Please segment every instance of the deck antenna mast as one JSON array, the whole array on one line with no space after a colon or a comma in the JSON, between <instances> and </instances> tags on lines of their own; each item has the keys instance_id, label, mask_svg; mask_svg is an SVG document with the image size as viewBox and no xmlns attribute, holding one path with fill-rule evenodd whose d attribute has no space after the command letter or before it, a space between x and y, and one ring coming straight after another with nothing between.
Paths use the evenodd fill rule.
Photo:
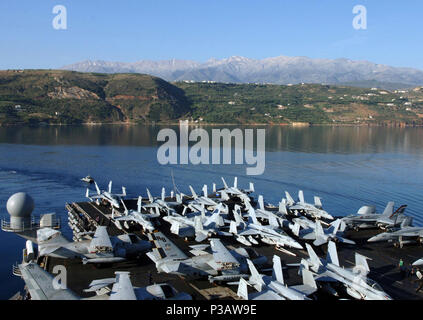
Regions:
<instances>
[{"instance_id":1,"label":"deck antenna mast","mask_svg":"<svg viewBox=\"0 0 423 320\"><path fill-rule=\"evenodd\" d=\"M173 169L171 169L171 175L173 186L175 193L175 194L177 193L181 194L181 193L177 187L175 183L174 175L173 173Z\"/></svg>"}]
</instances>

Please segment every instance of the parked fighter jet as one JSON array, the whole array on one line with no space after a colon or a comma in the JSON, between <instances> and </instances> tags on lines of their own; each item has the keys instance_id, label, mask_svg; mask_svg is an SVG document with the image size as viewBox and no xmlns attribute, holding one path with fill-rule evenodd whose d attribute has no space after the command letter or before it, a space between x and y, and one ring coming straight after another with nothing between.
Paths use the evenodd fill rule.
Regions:
<instances>
[{"instance_id":1,"label":"parked fighter jet","mask_svg":"<svg viewBox=\"0 0 423 320\"><path fill-rule=\"evenodd\" d=\"M149 234L149 238L155 243L156 247L146 255L154 262L159 273L161 272L196 278L208 276L210 282L220 281L223 282L238 280L242 277L247 277L247 275L241 273L241 264L229 250L225 248L219 239L210 239L210 245L212 250L212 254L203 254L195 255L190 258L184 253L164 235L159 232ZM200 248L196 246L196 251Z\"/></svg>"},{"instance_id":2,"label":"parked fighter jet","mask_svg":"<svg viewBox=\"0 0 423 320\"><path fill-rule=\"evenodd\" d=\"M386 207L382 214L376 213L374 206L364 206L359 209L355 215L350 215L341 219L347 224L348 227L356 230L368 228L378 228L385 229L397 226L401 224L405 220L406 216L403 215L407 205L401 205L394 213L394 202L388 202Z\"/></svg>"},{"instance_id":3,"label":"parked fighter jet","mask_svg":"<svg viewBox=\"0 0 423 320\"><path fill-rule=\"evenodd\" d=\"M293 229L294 234L304 240L314 240L313 245L320 246L327 243L331 241L339 242L349 244L355 244L355 242L351 240L345 238L338 234L340 227L343 223L341 219L338 219L332 223L329 228L323 229L320 221L317 219L314 225L310 225L311 227L301 230L300 231L298 227ZM297 218L292 220L296 223L302 220L296 220Z\"/></svg>"},{"instance_id":4,"label":"parked fighter jet","mask_svg":"<svg viewBox=\"0 0 423 320\"><path fill-rule=\"evenodd\" d=\"M176 202L165 201L165 188L162 188L161 198L154 198L151 194L148 188L147 187L148 202L150 202L144 205L143 204L143 208L152 210L152 209L163 211L167 213L168 214L175 211L174 208L178 206L182 205L182 197L180 194L176 194Z\"/></svg>"},{"instance_id":5,"label":"parked fighter jet","mask_svg":"<svg viewBox=\"0 0 423 320\"><path fill-rule=\"evenodd\" d=\"M184 293L179 293L171 286L165 283L152 285L142 288L133 287L129 277L129 272L115 272L116 278L96 280L92 281L89 289L83 290L86 292L97 292L95 297L81 298L68 288L63 288L60 284L55 282L54 276L43 269L33 261L27 263L23 263L18 266L21 276L24 281L29 292L31 300L124 300L192 300L191 295ZM113 286L110 290L109 286Z\"/></svg>"},{"instance_id":6,"label":"parked fighter jet","mask_svg":"<svg viewBox=\"0 0 423 320\"><path fill-rule=\"evenodd\" d=\"M290 223L289 222L286 218L286 215L283 211L282 213L278 207L278 211L274 210L273 211L267 210L264 204L263 196L259 194L258 201L258 207L255 211L257 217L262 219L269 220L271 216L272 217L273 217L279 222L281 226L288 227Z\"/></svg>"},{"instance_id":7,"label":"parked fighter jet","mask_svg":"<svg viewBox=\"0 0 423 320\"><path fill-rule=\"evenodd\" d=\"M39 265L32 261L28 262L24 262L18 266L20 275L25 283L30 296L31 300L78 300L79 298L72 290L65 288L57 284L55 286L54 276L49 273L40 267Z\"/></svg>"},{"instance_id":8,"label":"parked fighter jet","mask_svg":"<svg viewBox=\"0 0 423 320\"><path fill-rule=\"evenodd\" d=\"M411 226L412 224L412 217L407 217L402 223L399 229L391 229L386 232L377 235L368 239L368 242L377 242L384 241L393 242L397 247L397 245L402 248L404 244L415 243L423 243L423 227L415 227Z\"/></svg>"},{"instance_id":9,"label":"parked fighter jet","mask_svg":"<svg viewBox=\"0 0 423 320\"><path fill-rule=\"evenodd\" d=\"M314 204L306 203L304 197L303 191L301 189L298 194L298 201L294 201L290 194L286 190L285 193L287 202L287 206L290 211L299 212L303 212L308 215L316 219L324 219L333 220L334 218L327 211L323 210L321 200L319 197L315 196L314 199Z\"/></svg>"},{"instance_id":10,"label":"parked fighter jet","mask_svg":"<svg viewBox=\"0 0 423 320\"><path fill-rule=\"evenodd\" d=\"M100 191L100 190L96 182L94 180L94 184L97 192L97 195L91 195L90 197L90 192L89 188L87 188L86 195L86 197L90 199L92 201L96 201L98 205L100 205L100 201L103 201L108 203L113 207L119 209L120 207L120 200L121 198L126 196L126 188L122 186L122 194L113 194L112 191L112 181L110 181L108 187L108 191Z\"/></svg>"},{"instance_id":11,"label":"parked fighter jet","mask_svg":"<svg viewBox=\"0 0 423 320\"><path fill-rule=\"evenodd\" d=\"M189 186L190 190L191 191L193 200L190 200L187 204L203 205L207 207L215 207L219 204L217 202L208 197L207 185L204 185L202 190L203 192L203 196L198 196L194 189L193 190L192 186Z\"/></svg>"},{"instance_id":12,"label":"parked fighter jet","mask_svg":"<svg viewBox=\"0 0 423 320\"><path fill-rule=\"evenodd\" d=\"M224 221L220 215L220 211L223 206L220 203L216 208L211 215L206 216L205 211L204 204L202 207L201 215L189 215L185 216L179 215L175 213L171 215L163 217L163 219L171 224L170 231L175 234L181 237L195 237L196 242L201 242L207 238L216 235L231 236L231 233L221 231L218 229L224 225Z\"/></svg>"},{"instance_id":13,"label":"parked fighter jet","mask_svg":"<svg viewBox=\"0 0 423 320\"><path fill-rule=\"evenodd\" d=\"M320 259L309 244L306 244L307 250L309 255L309 259L302 259L300 269L303 268L313 271L316 275L315 280L320 283L332 284L337 283L342 284L347 294L356 299L373 300L391 300L391 299L376 282L366 276L370 270L367 262L367 258L355 252L355 266L351 268L340 267L336 246L334 242L330 241L328 244L328 252L326 260Z\"/></svg>"},{"instance_id":14,"label":"parked fighter jet","mask_svg":"<svg viewBox=\"0 0 423 320\"><path fill-rule=\"evenodd\" d=\"M89 288L84 290L84 292L96 292L97 296L87 299L92 300L102 300L106 299L111 300L192 300L192 297L188 294L184 292L180 293L170 285L166 283L156 284L145 287L133 287L128 272L117 271L115 272L116 278L110 278L94 280L90 283Z\"/></svg>"},{"instance_id":15,"label":"parked fighter jet","mask_svg":"<svg viewBox=\"0 0 423 320\"><path fill-rule=\"evenodd\" d=\"M235 236L237 241L244 243L250 242L244 237L246 236L258 236L262 242L273 245L279 250L287 253L292 255L296 255L291 252L282 248L286 246L298 249L303 249L303 247L296 241L284 232L280 227L277 221L274 217L269 217L270 225L262 225L257 219L255 211L252 207L249 210L249 218L248 223L245 224L245 228L240 231L237 231L236 224L232 223L230 230ZM253 239L252 237L248 239Z\"/></svg>"},{"instance_id":16,"label":"parked fighter jet","mask_svg":"<svg viewBox=\"0 0 423 320\"><path fill-rule=\"evenodd\" d=\"M122 229L122 223L128 230L129 228L128 222L139 224L144 230L152 232L156 229L150 219L159 217L161 214L144 214L141 212L142 208L142 197L138 197L137 210L128 210L124 202L122 200L122 204L125 210L123 216L117 217L116 218L114 210L112 212L112 220L119 229Z\"/></svg>"},{"instance_id":17,"label":"parked fighter jet","mask_svg":"<svg viewBox=\"0 0 423 320\"><path fill-rule=\"evenodd\" d=\"M225 192L229 195L232 196L236 196L247 195L247 197L250 193L255 192L254 188L254 184L251 182L250 181L249 188L244 190L238 188L237 181L237 177L234 178L234 183L233 187L228 187L228 186L224 178L222 176L221 178L224 185L224 187L225 188L217 190L220 192L224 191ZM215 187L214 188L213 192L216 192Z\"/></svg>"},{"instance_id":18,"label":"parked fighter jet","mask_svg":"<svg viewBox=\"0 0 423 320\"><path fill-rule=\"evenodd\" d=\"M309 296L317 291L317 286L313 277L313 275L309 270L303 269L302 272L303 284L289 287L285 284L283 276L280 257L274 254L273 259L273 271L272 276L268 276L260 274L259 273L252 262L247 259L251 275L248 280L240 279L238 295L246 300L262 300L266 299L273 300L281 300L279 299L274 299L274 293L285 300L311 300ZM246 284L252 285L258 292L250 295L248 295Z\"/></svg>"},{"instance_id":19,"label":"parked fighter jet","mask_svg":"<svg viewBox=\"0 0 423 320\"><path fill-rule=\"evenodd\" d=\"M84 264L89 263L110 263L122 261L139 255L148 251L152 246L150 242L139 239L138 236L126 234L110 238L108 234L106 226L98 226L92 239L75 242L71 242L62 236L61 232L50 228L44 228L37 230L37 241L40 256L48 256L66 259L77 258L81 258Z\"/></svg>"}]
</instances>

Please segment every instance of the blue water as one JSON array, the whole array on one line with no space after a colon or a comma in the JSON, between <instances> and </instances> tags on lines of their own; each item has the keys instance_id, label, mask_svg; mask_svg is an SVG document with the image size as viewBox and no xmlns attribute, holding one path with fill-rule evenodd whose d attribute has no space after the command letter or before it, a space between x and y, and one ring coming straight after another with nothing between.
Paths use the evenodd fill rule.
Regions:
<instances>
[{"instance_id":1,"label":"blue water","mask_svg":"<svg viewBox=\"0 0 423 320\"><path fill-rule=\"evenodd\" d=\"M321 196L325 209L335 215L344 215L356 212L364 204L374 204L380 212L388 201L395 201L396 206L408 204L407 213L414 217L415 225L423 225L423 128L380 128L354 127L336 128L327 127L305 128L295 128L273 127L267 128L266 143L266 168L263 175L246 177L245 173L246 165L183 165L161 166L156 159L157 145L156 138L159 127L138 127L104 126L100 127L15 128L0 128L0 214L6 215L6 203L9 196L18 191L28 192L35 200L35 214L55 212L62 217L65 235L72 235L66 224L65 202L84 201L86 185L78 179L87 175L93 176L104 188L109 180L113 180L114 191L119 191L121 186L125 185L130 196L146 195L145 188L149 188L153 194L159 194L164 185L168 191L173 188L171 175L173 171L177 188L184 193L189 193L189 184L199 191L205 182L211 188L212 181L221 185L220 177L224 176L229 183L238 175L240 187L248 187L248 181L254 181L257 194L263 194L265 201L277 205L286 190L296 197L299 188L304 190L306 199L312 202L314 194ZM20 262L25 241L11 234L0 232L0 250L1 254L0 273L1 288L0 299L6 299L23 288L23 281L11 275L12 264Z\"/></svg>"}]
</instances>

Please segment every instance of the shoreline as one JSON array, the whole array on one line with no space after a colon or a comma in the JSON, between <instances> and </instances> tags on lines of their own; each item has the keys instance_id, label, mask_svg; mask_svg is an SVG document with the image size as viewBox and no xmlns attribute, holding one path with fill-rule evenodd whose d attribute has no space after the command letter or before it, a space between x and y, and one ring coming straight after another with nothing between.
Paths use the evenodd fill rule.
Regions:
<instances>
[{"instance_id":1,"label":"shoreline","mask_svg":"<svg viewBox=\"0 0 423 320\"><path fill-rule=\"evenodd\" d=\"M329 123L316 123L318 124L310 123L303 123L299 124L287 123L276 124L276 123L218 123L184 123L176 122L158 123L150 122L146 123L130 122L110 122L98 123L88 122L90 123L68 124L57 123L29 124L23 124L19 123L11 124L0 124L0 128L5 127L32 127L36 128L43 127L60 127L64 126L75 127L104 126L143 126L180 126L180 125L192 127L232 126L230 127L237 126L244 127L248 126L257 127L274 127L279 126L295 128L305 128L318 126L319 127L379 127L404 128L423 127L423 124L402 124L364 123L360 124L348 123L339 123L335 124Z\"/></svg>"}]
</instances>

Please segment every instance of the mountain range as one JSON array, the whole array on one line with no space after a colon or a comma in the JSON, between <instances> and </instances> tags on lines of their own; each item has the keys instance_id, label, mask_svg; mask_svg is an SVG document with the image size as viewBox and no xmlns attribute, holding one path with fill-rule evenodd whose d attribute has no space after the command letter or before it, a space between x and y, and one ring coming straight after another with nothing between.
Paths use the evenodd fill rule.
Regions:
<instances>
[{"instance_id":1,"label":"mountain range","mask_svg":"<svg viewBox=\"0 0 423 320\"><path fill-rule=\"evenodd\" d=\"M163 60L159 61L145 60L131 63L102 61L84 61L62 67L61 69L83 72L110 73L141 73L148 74L162 78L168 81L210 81L230 83L262 83L285 84L312 83L335 84L346 84L352 86L366 87L373 86L389 89L396 89L413 87L423 85L423 71L419 69L394 67L365 61L357 61L346 59L316 59L305 57L292 57L282 56L258 60L239 56L234 56L224 59L211 59L203 63L190 60Z\"/></svg>"}]
</instances>

